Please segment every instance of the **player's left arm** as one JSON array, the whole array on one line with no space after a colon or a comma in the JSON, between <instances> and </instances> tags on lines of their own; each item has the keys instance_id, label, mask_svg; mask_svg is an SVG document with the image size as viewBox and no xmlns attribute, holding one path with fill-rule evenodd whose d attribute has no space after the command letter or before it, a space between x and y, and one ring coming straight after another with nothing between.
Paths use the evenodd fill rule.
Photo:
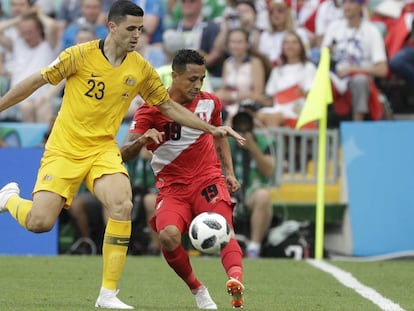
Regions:
<instances>
[{"instance_id":1,"label":"player's left arm","mask_svg":"<svg viewBox=\"0 0 414 311\"><path fill-rule=\"evenodd\" d=\"M157 106L163 114L173 120L182 125L200 130L211 134L215 137L224 137L228 136L232 137L241 144L245 143L244 142L244 138L241 136L230 127L221 126L217 127L210 124L200 119L187 109L178 103L171 99L168 100Z\"/></svg>"},{"instance_id":2,"label":"player's left arm","mask_svg":"<svg viewBox=\"0 0 414 311\"><path fill-rule=\"evenodd\" d=\"M4 96L0 98L0 112L6 109L15 105L28 97L35 91L42 86L47 83L42 76L40 72L38 72L31 75L20 82L15 86L8 91Z\"/></svg>"},{"instance_id":3,"label":"player's left arm","mask_svg":"<svg viewBox=\"0 0 414 311\"><path fill-rule=\"evenodd\" d=\"M237 192L240 188L240 184L235 176L234 172L233 163L231 155L231 151L229 143L227 137L221 137L219 138L214 138L215 147L216 149L217 155L222 165L223 172L226 178L226 182L229 189L232 193Z\"/></svg>"}]
</instances>

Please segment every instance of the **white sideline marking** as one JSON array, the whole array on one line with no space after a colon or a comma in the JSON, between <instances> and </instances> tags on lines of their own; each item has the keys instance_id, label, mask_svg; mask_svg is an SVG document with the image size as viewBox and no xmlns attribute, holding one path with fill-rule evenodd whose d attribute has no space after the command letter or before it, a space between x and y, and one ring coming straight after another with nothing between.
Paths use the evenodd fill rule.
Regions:
<instances>
[{"instance_id":1,"label":"white sideline marking","mask_svg":"<svg viewBox=\"0 0 414 311\"><path fill-rule=\"evenodd\" d=\"M308 259L307 262L317 268L332 275L335 278L341 283L346 286L354 290L359 294L370 301L379 306L381 310L388 311L405 311L401 306L388 299L384 297L372 288L366 286L359 282L352 274L326 262L325 261Z\"/></svg>"}]
</instances>

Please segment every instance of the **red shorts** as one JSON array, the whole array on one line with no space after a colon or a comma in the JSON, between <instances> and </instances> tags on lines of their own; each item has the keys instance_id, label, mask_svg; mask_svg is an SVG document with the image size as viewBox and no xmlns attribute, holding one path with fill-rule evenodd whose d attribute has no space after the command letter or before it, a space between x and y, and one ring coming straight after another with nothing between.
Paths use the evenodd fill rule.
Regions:
<instances>
[{"instance_id":1,"label":"red shorts","mask_svg":"<svg viewBox=\"0 0 414 311\"><path fill-rule=\"evenodd\" d=\"M215 212L224 216L233 229L233 210L234 204L231 200L230 194L224 178L220 177L212 180L186 185L174 185L160 189L156 202L155 209L155 215L150 221L151 226L157 233L170 224L179 227L181 233L186 233L193 218L203 212Z\"/></svg>"}]
</instances>

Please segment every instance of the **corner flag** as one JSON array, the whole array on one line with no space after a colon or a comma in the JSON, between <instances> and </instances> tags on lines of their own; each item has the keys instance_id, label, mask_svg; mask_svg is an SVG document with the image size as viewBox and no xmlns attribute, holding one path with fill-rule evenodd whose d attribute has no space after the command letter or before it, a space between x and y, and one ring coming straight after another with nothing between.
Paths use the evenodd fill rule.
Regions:
<instances>
[{"instance_id":1,"label":"corner flag","mask_svg":"<svg viewBox=\"0 0 414 311\"><path fill-rule=\"evenodd\" d=\"M329 49L325 47L322 50L321 57L315 77L313 85L308 95L304 106L296 126L298 128L312 121L319 120L318 160L317 169L317 189L315 225L315 259L323 259L324 229L324 218L325 206L324 202L325 196L325 179L326 157L326 140L327 118L327 105L333 102L332 90L329 73L330 60Z\"/></svg>"},{"instance_id":2,"label":"corner flag","mask_svg":"<svg viewBox=\"0 0 414 311\"><path fill-rule=\"evenodd\" d=\"M326 118L327 105L333 102L332 90L329 73L330 60L329 49L326 47L322 48L320 61L318 67L312 87L306 99L306 101L298 120L296 127L298 129L304 125L312 121L318 120L324 117Z\"/></svg>"}]
</instances>

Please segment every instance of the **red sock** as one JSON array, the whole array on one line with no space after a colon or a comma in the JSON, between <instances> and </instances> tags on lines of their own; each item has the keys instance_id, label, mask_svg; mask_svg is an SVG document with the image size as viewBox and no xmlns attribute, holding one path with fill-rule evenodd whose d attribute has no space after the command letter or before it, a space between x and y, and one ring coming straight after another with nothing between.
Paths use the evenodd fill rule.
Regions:
<instances>
[{"instance_id":1,"label":"red sock","mask_svg":"<svg viewBox=\"0 0 414 311\"><path fill-rule=\"evenodd\" d=\"M222 264L228 276L237 279L242 282L243 278L242 252L240 247L236 239L232 238L226 247L222 250L221 254L221 258Z\"/></svg>"},{"instance_id":2,"label":"red sock","mask_svg":"<svg viewBox=\"0 0 414 311\"><path fill-rule=\"evenodd\" d=\"M181 245L174 250L170 252L162 250L164 257L169 265L176 273L188 286L190 290L194 290L198 288L203 284L199 281L196 277L192 269L189 258L187 252L182 245Z\"/></svg>"}]
</instances>

